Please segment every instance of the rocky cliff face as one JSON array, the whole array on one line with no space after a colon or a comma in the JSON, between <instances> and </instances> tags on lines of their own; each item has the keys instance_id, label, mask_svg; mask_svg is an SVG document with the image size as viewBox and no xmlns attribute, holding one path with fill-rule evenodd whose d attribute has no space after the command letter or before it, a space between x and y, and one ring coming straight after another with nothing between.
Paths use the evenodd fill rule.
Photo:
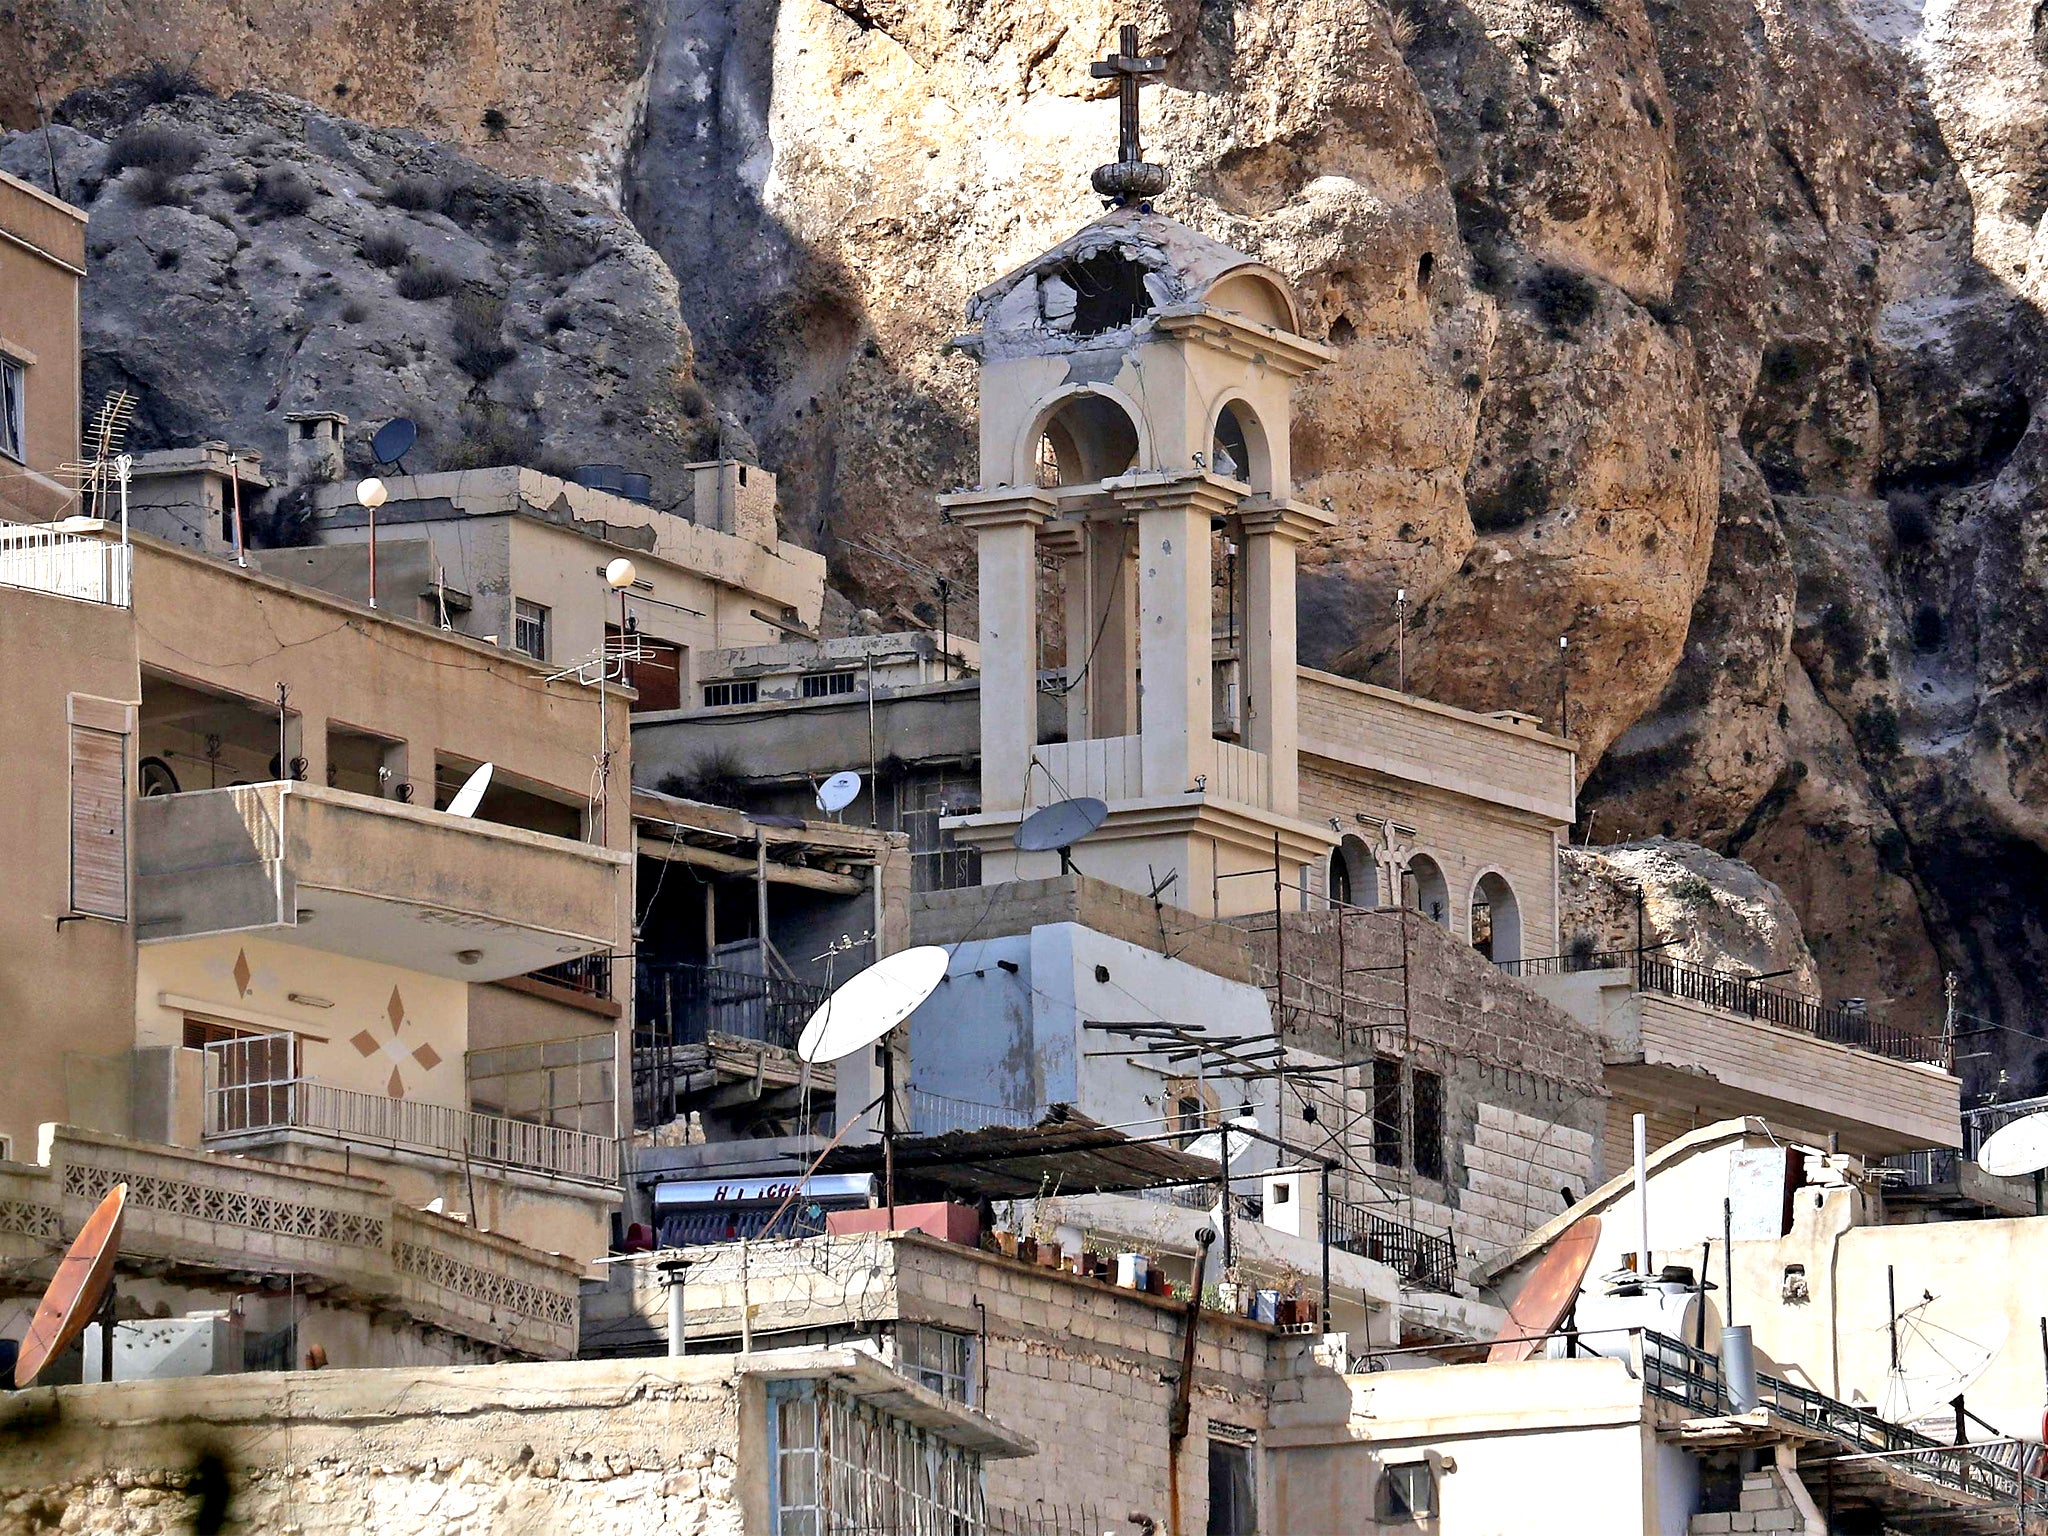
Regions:
<instances>
[{"instance_id":1,"label":"rocky cliff face","mask_svg":"<svg viewBox=\"0 0 2048 1536\"><path fill-rule=\"evenodd\" d=\"M1411 593L1410 684L1458 703L1555 715L1568 694L1594 840L1672 832L1757 864L1799 909L1824 983L1910 1022L1938 1011L1941 970L1962 969L1980 1004L2023 1017L2027 980L2048 954L2048 787L2042 749L2048 454L2031 409L2039 394L2048 32L2020 0L1144 0L1134 17L1169 71L1145 102L1148 142L1177 175L1164 209L1286 271L1339 358L1302 391L1296 456L1303 496L1329 499L1339 525L1307 561L1304 627L1320 664L1388 681L1394 589ZM941 350L975 288L1095 214L1086 173L1112 152L1113 113L1087 70L1132 8L1105 0L651 0L633 19L567 6L560 82L525 79L559 132L485 140L488 153L544 169L617 166L616 196L674 273L705 378L782 474L791 532L826 547L850 596L886 611L930 597L917 580L841 538L962 572L966 546L935 517L933 492L971 479L971 366ZM511 54L349 99L349 111L426 122ZM83 70L119 51L82 21L69 57ZM57 0L15 0L51 36ZM223 79L232 65L207 41L195 68Z\"/></svg>"},{"instance_id":2,"label":"rocky cliff face","mask_svg":"<svg viewBox=\"0 0 2048 1536\"><path fill-rule=\"evenodd\" d=\"M264 92L224 100L198 94L144 106L118 90L73 98L63 126L0 143L0 168L48 187L53 159L58 187L90 212L84 332L88 405L122 387L139 402L129 446L142 450L219 437L263 451L274 479L286 472L285 411L334 409L352 417L351 469L368 472L367 429L409 415L421 428L409 468L458 468L517 461L549 467L615 461L627 441L637 462L677 485L680 465L709 452L721 430L697 383L670 271L610 208L549 183L502 177L410 134L370 129Z\"/></svg>"}]
</instances>

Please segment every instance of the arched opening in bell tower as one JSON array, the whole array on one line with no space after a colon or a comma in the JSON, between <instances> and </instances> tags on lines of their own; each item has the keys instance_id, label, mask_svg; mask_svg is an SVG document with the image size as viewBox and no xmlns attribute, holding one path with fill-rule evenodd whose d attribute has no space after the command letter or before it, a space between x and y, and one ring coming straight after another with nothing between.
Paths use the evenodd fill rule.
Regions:
<instances>
[{"instance_id":1,"label":"arched opening in bell tower","mask_svg":"<svg viewBox=\"0 0 2048 1536\"><path fill-rule=\"evenodd\" d=\"M1266 434L1258 416L1249 403L1240 398L1232 398L1218 408L1212 430L1209 454L1210 468L1218 475L1250 485L1257 493L1270 493L1272 489L1272 465Z\"/></svg>"},{"instance_id":2,"label":"arched opening in bell tower","mask_svg":"<svg viewBox=\"0 0 2048 1536\"><path fill-rule=\"evenodd\" d=\"M1099 393L1085 392L1067 397L1046 410L1033 436L1033 483L1043 488L1088 484L1120 475L1135 465L1141 445L1137 426L1127 411L1113 399Z\"/></svg>"}]
</instances>

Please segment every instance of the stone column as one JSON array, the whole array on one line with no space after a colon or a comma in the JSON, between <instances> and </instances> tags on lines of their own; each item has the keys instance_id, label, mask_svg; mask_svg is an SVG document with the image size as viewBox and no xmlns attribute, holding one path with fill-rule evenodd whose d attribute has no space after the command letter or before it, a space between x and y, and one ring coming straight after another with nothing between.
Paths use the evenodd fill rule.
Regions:
<instances>
[{"instance_id":1,"label":"stone column","mask_svg":"<svg viewBox=\"0 0 2048 1536\"><path fill-rule=\"evenodd\" d=\"M1310 505L1261 497L1246 500L1240 509L1246 610L1244 637L1244 738L1247 746L1269 758L1273 812L1291 816L1299 811L1296 549L1334 522L1332 515Z\"/></svg>"},{"instance_id":2,"label":"stone column","mask_svg":"<svg viewBox=\"0 0 2048 1536\"><path fill-rule=\"evenodd\" d=\"M1081 672L1088 659L1088 643L1094 628L1091 612L1092 598L1086 525L1078 520L1056 519L1039 531L1039 550L1057 559L1062 578L1062 614L1065 643L1064 663L1066 732L1068 740L1081 740L1090 734L1086 681Z\"/></svg>"},{"instance_id":3,"label":"stone column","mask_svg":"<svg viewBox=\"0 0 2048 1536\"><path fill-rule=\"evenodd\" d=\"M1143 793L1148 797L1182 794L1213 774L1211 521L1235 509L1242 488L1210 474L1198 472L1180 476L1138 475L1110 484L1118 505L1137 515L1138 664L1142 679L1139 707Z\"/></svg>"},{"instance_id":4,"label":"stone column","mask_svg":"<svg viewBox=\"0 0 2048 1536\"><path fill-rule=\"evenodd\" d=\"M1021 810L1037 730L1038 627L1036 543L1038 529L1056 509L1052 497L1034 487L1003 487L988 491L964 492L940 499L955 524L972 530L977 538L981 660L980 689L982 812Z\"/></svg>"}]
</instances>

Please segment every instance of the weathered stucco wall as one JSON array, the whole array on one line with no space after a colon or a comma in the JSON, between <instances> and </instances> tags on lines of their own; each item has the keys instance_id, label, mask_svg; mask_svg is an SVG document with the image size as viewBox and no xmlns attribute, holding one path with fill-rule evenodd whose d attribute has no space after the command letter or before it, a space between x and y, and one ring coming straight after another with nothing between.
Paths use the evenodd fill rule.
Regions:
<instances>
[{"instance_id":1,"label":"weathered stucco wall","mask_svg":"<svg viewBox=\"0 0 2048 1536\"><path fill-rule=\"evenodd\" d=\"M303 1532L305 1536L548 1536L559 1531L624 1536L687 1531L699 1536L735 1536L741 1528L742 1393L728 1359L271 1374L189 1381L46 1389L12 1396L0 1409L0 1531L87 1530L112 1536L179 1536L193 1528L200 1504L188 1488L211 1474L232 1529ZM754 1477L761 1481L759 1421L752 1426Z\"/></svg>"}]
</instances>

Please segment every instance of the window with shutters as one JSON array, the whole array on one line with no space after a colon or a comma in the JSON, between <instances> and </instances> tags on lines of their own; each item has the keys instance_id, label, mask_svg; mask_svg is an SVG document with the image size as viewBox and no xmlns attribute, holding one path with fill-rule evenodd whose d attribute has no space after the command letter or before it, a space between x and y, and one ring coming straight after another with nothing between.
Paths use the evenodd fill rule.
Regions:
<instances>
[{"instance_id":1,"label":"window with shutters","mask_svg":"<svg viewBox=\"0 0 2048 1536\"><path fill-rule=\"evenodd\" d=\"M1372 1133L1374 1160L1379 1166L1398 1167L1403 1165L1404 1123L1401 1061L1396 1058L1376 1057L1373 1063L1372 1086Z\"/></svg>"},{"instance_id":2,"label":"window with shutters","mask_svg":"<svg viewBox=\"0 0 2048 1536\"><path fill-rule=\"evenodd\" d=\"M1446 1176L1443 1121L1444 1105L1444 1087L1442 1075L1418 1067L1413 1074L1413 1169L1420 1176L1441 1182Z\"/></svg>"},{"instance_id":3,"label":"window with shutters","mask_svg":"<svg viewBox=\"0 0 2048 1536\"><path fill-rule=\"evenodd\" d=\"M25 423L26 367L14 358L0 355L0 453L18 461L26 461Z\"/></svg>"},{"instance_id":4,"label":"window with shutters","mask_svg":"<svg viewBox=\"0 0 2048 1536\"><path fill-rule=\"evenodd\" d=\"M129 918L126 756L129 709L124 705L73 695L70 701L70 904L73 912L124 922Z\"/></svg>"}]
</instances>

